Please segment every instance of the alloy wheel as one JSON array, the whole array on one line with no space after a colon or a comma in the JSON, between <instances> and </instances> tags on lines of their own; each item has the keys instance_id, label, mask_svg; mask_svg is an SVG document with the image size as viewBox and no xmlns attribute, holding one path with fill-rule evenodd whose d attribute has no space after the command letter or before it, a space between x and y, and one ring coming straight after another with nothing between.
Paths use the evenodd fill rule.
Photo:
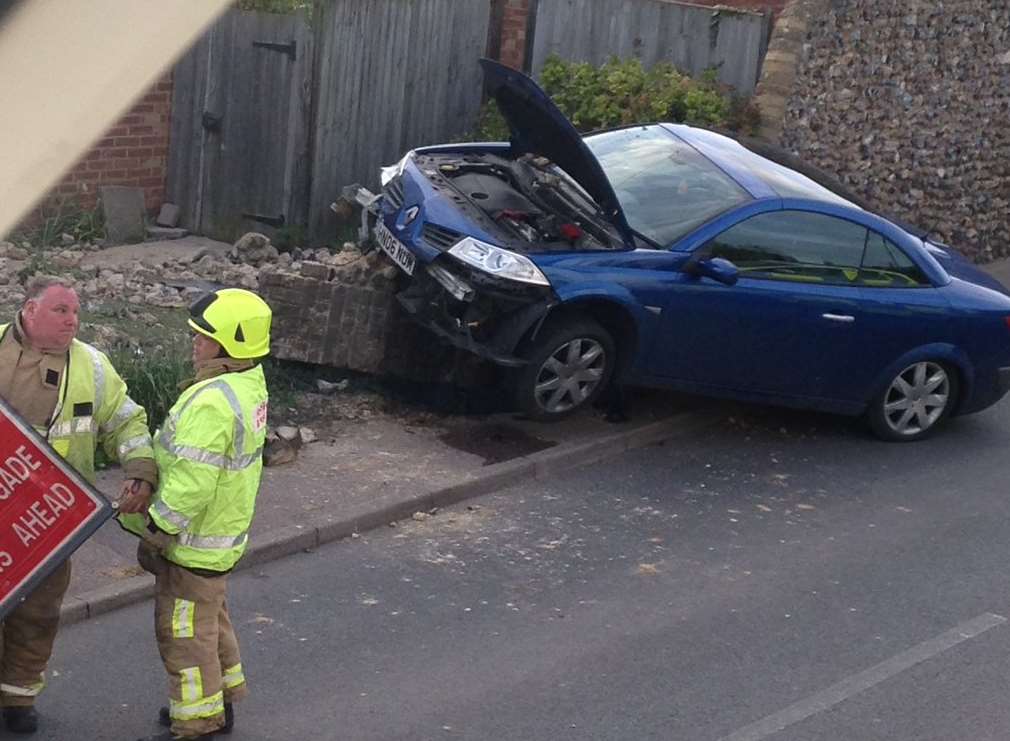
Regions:
<instances>
[{"instance_id":1,"label":"alloy wheel","mask_svg":"<svg viewBox=\"0 0 1010 741\"><path fill-rule=\"evenodd\" d=\"M908 367L895 378L884 397L883 415L888 427L900 436L911 436L920 434L930 428L940 419L951 400L951 382L947 371L938 363L925 361Z\"/></svg>"},{"instance_id":2,"label":"alloy wheel","mask_svg":"<svg viewBox=\"0 0 1010 741\"><path fill-rule=\"evenodd\" d=\"M585 402L603 379L607 361L605 348L593 338L576 338L558 347L546 360L537 373L534 392L537 403L543 410L551 414L563 413Z\"/></svg>"}]
</instances>

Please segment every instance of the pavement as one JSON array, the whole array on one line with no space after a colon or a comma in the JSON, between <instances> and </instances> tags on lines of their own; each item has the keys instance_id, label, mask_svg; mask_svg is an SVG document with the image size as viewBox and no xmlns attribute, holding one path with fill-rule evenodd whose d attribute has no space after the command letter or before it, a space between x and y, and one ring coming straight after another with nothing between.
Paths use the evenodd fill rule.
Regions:
<instances>
[{"instance_id":1,"label":"pavement","mask_svg":"<svg viewBox=\"0 0 1010 741\"><path fill-rule=\"evenodd\" d=\"M619 425L609 423L595 410L549 425L506 415L448 418L439 423L410 426L390 417L361 421L337 429L333 435L303 448L296 463L265 469L248 552L237 568L242 569L411 518L422 518L435 509L618 456L627 451L695 433L724 419L725 405L674 394L641 391L629 422ZM134 559L136 540L110 521L74 554L74 575L63 609L62 621L72 624L151 597L154 579L140 570ZM153 259L155 243L104 250L103 259L115 249L123 250L123 260ZM1010 286L1010 258L983 267ZM172 249L197 251L208 248L198 237L168 242ZM120 483L115 470L101 474L98 487L111 495Z\"/></svg>"}]
</instances>

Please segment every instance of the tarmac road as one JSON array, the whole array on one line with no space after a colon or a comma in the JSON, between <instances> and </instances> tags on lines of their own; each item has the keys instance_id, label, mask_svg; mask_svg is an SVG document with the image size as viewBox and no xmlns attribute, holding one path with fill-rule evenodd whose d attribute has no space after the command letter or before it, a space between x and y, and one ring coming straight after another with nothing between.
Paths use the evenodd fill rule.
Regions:
<instances>
[{"instance_id":1,"label":"tarmac road","mask_svg":"<svg viewBox=\"0 0 1010 741\"><path fill-rule=\"evenodd\" d=\"M233 579L231 604L254 694L239 710L235 739L550 739L730 741L964 740L1010 739L1010 501L1007 496L1010 402L983 414L957 420L932 440L910 446L876 443L854 422L815 415L750 408L687 443L644 449L566 476L493 495L436 514L241 573ZM49 688L39 703L47 739L133 739L152 730L165 683L153 643L150 605L139 605L67 628L59 641Z\"/></svg>"}]
</instances>

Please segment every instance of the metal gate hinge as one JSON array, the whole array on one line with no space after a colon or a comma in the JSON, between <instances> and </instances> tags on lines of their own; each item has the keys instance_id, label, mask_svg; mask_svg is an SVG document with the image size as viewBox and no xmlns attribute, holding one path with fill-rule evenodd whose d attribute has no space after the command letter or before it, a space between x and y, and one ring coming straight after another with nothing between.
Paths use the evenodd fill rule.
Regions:
<instances>
[{"instance_id":1,"label":"metal gate hinge","mask_svg":"<svg viewBox=\"0 0 1010 741\"><path fill-rule=\"evenodd\" d=\"M293 41L287 44L282 43L259 41L253 41L252 44L255 47L262 48L286 54L292 61L296 60L297 54L297 42Z\"/></svg>"}]
</instances>

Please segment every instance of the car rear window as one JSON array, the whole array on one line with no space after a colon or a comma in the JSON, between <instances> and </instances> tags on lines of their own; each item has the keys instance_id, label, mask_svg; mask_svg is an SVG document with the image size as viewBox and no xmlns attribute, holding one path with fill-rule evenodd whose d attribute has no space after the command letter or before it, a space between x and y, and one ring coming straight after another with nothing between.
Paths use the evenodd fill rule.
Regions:
<instances>
[{"instance_id":1,"label":"car rear window","mask_svg":"<svg viewBox=\"0 0 1010 741\"><path fill-rule=\"evenodd\" d=\"M798 198L832 202L857 208L859 207L796 170L757 154L730 138L704 129L691 128L691 136L707 147L718 150L718 156L748 170L762 180L782 198Z\"/></svg>"},{"instance_id":2,"label":"car rear window","mask_svg":"<svg viewBox=\"0 0 1010 741\"><path fill-rule=\"evenodd\" d=\"M752 198L743 188L689 145L658 127L638 127L605 132L587 137L585 141L600 163L614 189L631 227L651 240L663 246L670 245L713 217Z\"/></svg>"}]
</instances>

